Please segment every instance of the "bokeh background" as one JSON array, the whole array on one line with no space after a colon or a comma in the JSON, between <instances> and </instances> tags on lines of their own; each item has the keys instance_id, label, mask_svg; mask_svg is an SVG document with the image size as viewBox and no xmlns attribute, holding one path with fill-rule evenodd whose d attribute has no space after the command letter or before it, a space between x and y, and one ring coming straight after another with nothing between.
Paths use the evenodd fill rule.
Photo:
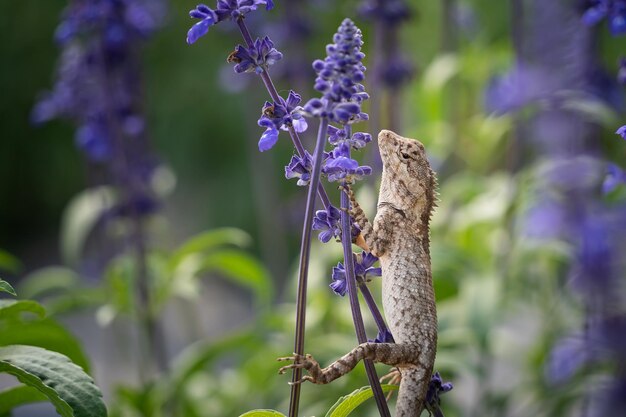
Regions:
<instances>
[{"instance_id":1,"label":"bokeh background","mask_svg":"<svg viewBox=\"0 0 626 417\"><path fill-rule=\"evenodd\" d=\"M626 323L624 267L624 141L614 133L624 122L624 91L619 82L619 56L625 49L618 18L626 9L621 1L535 0L477 0L405 1L411 17L394 23L360 14L364 1L277 0L275 10L252 12L247 19L254 36L269 35L285 57L270 69L282 96L293 88L306 99L314 97L312 61L322 56L342 18L351 17L363 31L370 122L360 128L374 134L387 126L423 142L439 178L441 202L433 218L431 242L440 325L437 370L456 387L442 398L446 416L569 416L624 415L626 392ZM196 3L169 0L157 31L132 46L140 63L143 114L150 144L142 149L158 162L155 204L145 216L144 237L156 301L150 308L153 348L146 345L132 290L137 271L131 245L123 237L132 226L124 215L111 216L106 164L90 162L75 144L76 123L62 119L34 125L32 113L43 93L54 86L60 50L53 37L67 1L17 1L0 1L0 92L0 275L15 285L19 298L36 298L47 306L50 318L63 324L79 341L113 416L234 416L254 408L275 408L286 413L289 396L287 377L277 377L275 358L293 351L295 280L306 189L284 179L284 168L294 151L285 133L271 151L260 153L256 144L263 130L256 123L267 94L255 74L235 74L225 58L242 40L233 23L222 22L192 46L184 42L192 22L187 13ZM313 242L306 349L326 364L356 344L348 302L329 291L331 268L341 259L341 246ZM367 383L362 367L328 387L304 386L301 415L323 415L338 398ZM373 176L361 184L357 194L370 216L374 214L379 170L374 143L356 157L375 168ZM51 405L39 404L18 408L14 415L55 416ZM589 9L605 4L612 8L605 19L590 19ZM312 151L314 122L303 140ZM375 407L368 403L357 415L376 415ZM332 199L337 200L336 185L326 184ZM365 311L367 329L375 334L373 322ZM371 290L379 297L381 283L373 281Z\"/></svg>"}]
</instances>

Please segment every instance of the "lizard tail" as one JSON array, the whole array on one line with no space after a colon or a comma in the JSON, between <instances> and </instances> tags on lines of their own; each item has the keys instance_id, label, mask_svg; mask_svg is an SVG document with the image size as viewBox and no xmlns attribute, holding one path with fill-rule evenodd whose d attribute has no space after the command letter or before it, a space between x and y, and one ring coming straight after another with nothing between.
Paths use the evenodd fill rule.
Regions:
<instances>
[{"instance_id":1,"label":"lizard tail","mask_svg":"<svg viewBox=\"0 0 626 417\"><path fill-rule=\"evenodd\" d=\"M395 417L419 417L425 407L425 399L428 387L431 371L418 367L406 367L401 370L402 377L397 400Z\"/></svg>"}]
</instances>

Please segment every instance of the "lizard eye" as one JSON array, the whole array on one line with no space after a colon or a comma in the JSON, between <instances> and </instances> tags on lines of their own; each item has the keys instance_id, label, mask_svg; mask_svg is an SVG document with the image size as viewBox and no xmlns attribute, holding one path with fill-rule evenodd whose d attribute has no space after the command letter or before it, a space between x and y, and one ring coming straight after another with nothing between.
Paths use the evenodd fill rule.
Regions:
<instances>
[{"instance_id":1,"label":"lizard eye","mask_svg":"<svg viewBox=\"0 0 626 417\"><path fill-rule=\"evenodd\" d=\"M410 155L406 153L402 152L401 154L404 159L410 159Z\"/></svg>"}]
</instances>

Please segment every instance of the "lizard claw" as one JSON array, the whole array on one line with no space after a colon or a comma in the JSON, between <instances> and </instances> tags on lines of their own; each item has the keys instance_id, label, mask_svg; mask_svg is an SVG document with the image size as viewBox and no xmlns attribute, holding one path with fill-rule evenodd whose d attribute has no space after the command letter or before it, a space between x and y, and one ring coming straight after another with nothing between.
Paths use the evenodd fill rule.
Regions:
<instances>
[{"instance_id":1,"label":"lizard claw","mask_svg":"<svg viewBox=\"0 0 626 417\"><path fill-rule=\"evenodd\" d=\"M292 369L303 368L306 366L306 362L302 359L309 359L313 357L309 354L305 355L301 355L294 352L292 356L282 357L277 358L277 361L292 361L295 363L281 367L278 371L279 374L283 374L287 372L287 370Z\"/></svg>"},{"instance_id":2,"label":"lizard claw","mask_svg":"<svg viewBox=\"0 0 626 417\"><path fill-rule=\"evenodd\" d=\"M291 385L291 386L300 384L306 381L314 382L313 378L311 376L305 375L307 376L304 376L300 379L296 381L289 381L288 384Z\"/></svg>"}]
</instances>

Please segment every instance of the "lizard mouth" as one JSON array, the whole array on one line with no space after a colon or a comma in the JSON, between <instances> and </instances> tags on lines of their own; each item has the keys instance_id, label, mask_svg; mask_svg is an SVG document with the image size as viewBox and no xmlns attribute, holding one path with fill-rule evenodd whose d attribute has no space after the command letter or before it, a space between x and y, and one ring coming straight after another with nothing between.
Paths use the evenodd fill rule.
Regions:
<instances>
[{"instance_id":1,"label":"lizard mouth","mask_svg":"<svg viewBox=\"0 0 626 417\"><path fill-rule=\"evenodd\" d=\"M382 129L378 136L378 140L380 153L383 160L386 160L389 156L393 148L397 146L397 142L395 138L394 139L395 134L388 130Z\"/></svg>"}]
</instances>

